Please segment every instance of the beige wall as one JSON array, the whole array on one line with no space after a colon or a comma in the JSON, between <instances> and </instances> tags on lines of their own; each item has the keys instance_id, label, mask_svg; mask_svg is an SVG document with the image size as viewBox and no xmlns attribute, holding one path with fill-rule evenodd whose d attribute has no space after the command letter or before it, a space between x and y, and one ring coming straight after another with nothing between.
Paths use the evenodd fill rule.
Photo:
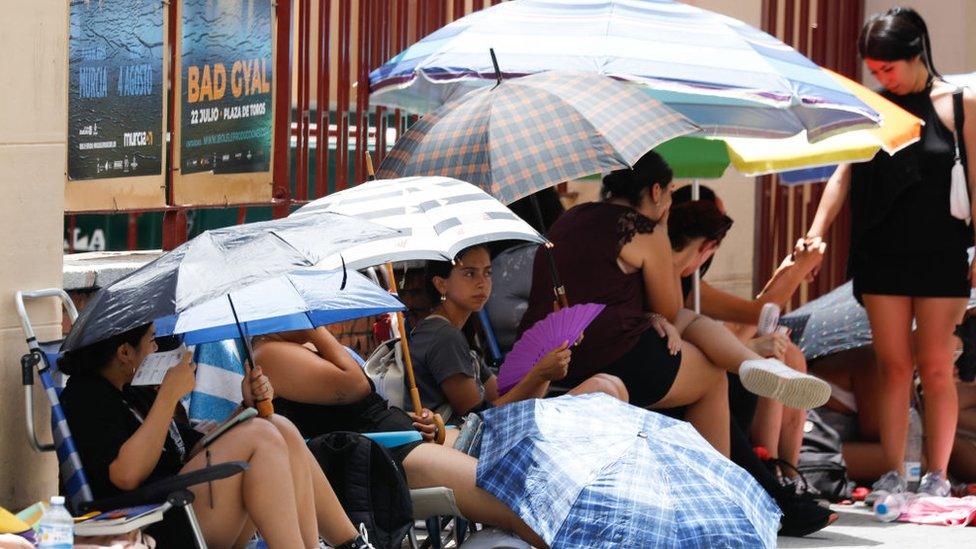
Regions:
<instances>
[{"instance_id":1,"label":"beige wall","mask_svg":"<svg viewBox=\"0 0 976 549\"><path fill-rule=\"evenodd\" d=\"M0 505L10 509L18 509L34 501L55 494L57 490L57 463L51 454L40 455L29 447L24 434L23 399L19 359L26 349L14 304L13 293L18 290L62 285L63 192L66 160L66 71L67 3L63 0L6 0L0 26L0 72L4 77L0 94L0 220L3 238L0 242ZM39 337L51 340L60 333L60 312L51 302L29 308ZM43 413L39 418L49 441L48 414Z\"/></svg>"}]
</instances>

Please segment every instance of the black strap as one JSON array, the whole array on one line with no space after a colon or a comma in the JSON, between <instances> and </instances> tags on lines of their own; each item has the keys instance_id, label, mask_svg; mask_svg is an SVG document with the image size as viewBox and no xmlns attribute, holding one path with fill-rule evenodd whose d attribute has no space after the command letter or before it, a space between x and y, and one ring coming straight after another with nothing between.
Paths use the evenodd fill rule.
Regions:
<instances>
[{"instance_id":1,"label":"black strap","mask_svg":"<svg viewBox=\"0 0 976 549\"><path fill-rule=\"evenodd\" d=\"M959 88L953 94L953 103L956 144L957 146L959 158L962 162L967 184L969 180L968 175L968 161L964 138L964 132L963 130L965 118L963 102L963 89Z\"/></svg>"}]
</instances>

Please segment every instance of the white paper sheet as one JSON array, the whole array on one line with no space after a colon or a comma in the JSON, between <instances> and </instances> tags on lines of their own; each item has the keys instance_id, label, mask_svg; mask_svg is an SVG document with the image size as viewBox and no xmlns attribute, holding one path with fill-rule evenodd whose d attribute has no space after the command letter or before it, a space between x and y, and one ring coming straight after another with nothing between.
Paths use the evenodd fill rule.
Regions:
<instances>
[{"instance_id":1,"label":"white paper sheet","mask_svg":"<svg viewBox=\"0 0 976 549\"><path fill-rule=\"evenodd\" d=\"M179 347L169 351L150 354L144 361L137 370L131 385L159 385L162 381L167 371L174 366L180 363L185 352L193 352L192 346L190 349L182 345Z\"/></svg>"}]
</instances>

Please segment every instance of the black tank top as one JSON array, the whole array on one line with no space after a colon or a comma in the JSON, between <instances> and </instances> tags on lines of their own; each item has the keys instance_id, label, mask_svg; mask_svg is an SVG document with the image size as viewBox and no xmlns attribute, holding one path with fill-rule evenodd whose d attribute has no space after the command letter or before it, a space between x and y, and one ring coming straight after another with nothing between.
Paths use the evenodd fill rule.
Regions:
<instances>
[{"instance_id":1,"label":"black tank top","mask_svg":"<svg viewBox=\"0 0 976 549\"><path fill-rule=\"evenodd\" d=\"M971 235L966 223L951 216L949 208L950 174L954 161L955 134L940 119L931 99L931 85L924 90L904 95L897 95L887 91L882 92L883 96L924 121L920 141L895 154L895 158L906 154L913 157L918 175L912 183L904 187L877 223L866 231L861 249L893 254L907 254L926 253L964 249L969 245ZM874 181L878 191L883 193L888 181ZM890 185L891 190L899 185ZM860 183L855 179L852 184Z\"/></svg>"}]
</instances>

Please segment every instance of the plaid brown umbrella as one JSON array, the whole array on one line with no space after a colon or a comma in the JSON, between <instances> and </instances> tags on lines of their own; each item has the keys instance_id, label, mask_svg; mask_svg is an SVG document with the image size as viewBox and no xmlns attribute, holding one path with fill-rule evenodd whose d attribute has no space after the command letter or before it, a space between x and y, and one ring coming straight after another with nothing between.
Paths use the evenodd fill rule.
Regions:
<instances>
[{"instance_id":1,"label":"plaid brown umbrella","mask_svg":"<svg viewBox=\"0 0 976 549\"><path fill-rule=\"evenodd\" d=\"M501 82L494 87L475 90L423 117L402 136L380 166L377 176L381 178L429 175L449 176L477 185L502 202L508 204L554 184L576 178L628 167L657 145L674 137L700 132L698 127L676 111L649 97L636 85L591 73L547 72Z\"/></svg>"}]
</instances>

